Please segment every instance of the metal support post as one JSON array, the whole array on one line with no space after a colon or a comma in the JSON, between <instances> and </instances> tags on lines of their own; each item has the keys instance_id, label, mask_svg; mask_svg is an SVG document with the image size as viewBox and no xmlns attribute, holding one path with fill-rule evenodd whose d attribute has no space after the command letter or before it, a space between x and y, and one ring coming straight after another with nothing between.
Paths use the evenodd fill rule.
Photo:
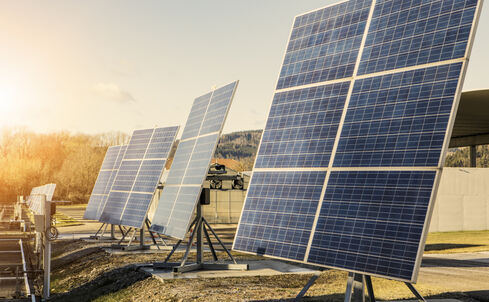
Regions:
<instances>
[{"instance_id":1,"label":"metal support post","mask_svg":"<svg viewBox=\"0 0 489 302\"><path fill-rule=\"evenodd\" d=\"M110 239L112 240L116 240L115 231L115 227L112 223L111 225L110 230Z\"/></svg>"},{"instance_id":2,"label":"metal support post","mask_svg":"<svg viewBox=\"0 0 489 302\"><path fill-rule=\"evenodd\" d=\"M202 230L204 226L203 227L202 214L202 208L200 204L197 207L196 214L197 212L197 218L196 218L199 222L197 225L196 230L195 228L194 233L196 233L197 238L196 239L196 263L199 264L203 263L203 234Z\"/></svg>"},{"instance_id":3,"label":"metal support post","mask_svg":"<svg viewBox=\"0 0 489 302\"><path fill-rule=\"evenodd\" d=\"M470 152L469 156L470 162L470 167L477 167L477 154L476 145L472 145L471 147L470 145Z\"/></svg>"},{"instance_id":4,"label":"metal support post","mask_svg":"<svg viewBox=\"0 0 489 302\"><path fill-rule=\"evenodd\" d=\"M200 269L223 270L248 270L249 268L248 264L238 264L230 252L213 229L202 215L202 203L197 203L196 216L189 228L190 235L184 255L180 263L172 263L168 262L171 257L183 241L179 240L167 257L165 259L163 263L153 263L153 269L166 268L172 268L174 273L181 273ZM215 261L219 259L218 258L211 240L208 230L210 231L222 247L226 252L233 263L232 264L212 263L205 263L203 258L204 246L204 234ZM191 249L195 240L196 246L196 262L191 264L186 264Z\"/></svg>"},{"instance_id":5,"label":"metal support post","mask_svg":"<svg viewBox=\"0 0 489 302\"><path fill-rule=\"evenodd\" d=\"M418 300L418 301L422 302L426 302L426 300L422 296L411 283L405 282L406 285L416 297Z\"/></svg>"},{"instance_id":6,"label":"metal support post","mask_svg":"<svg viewBox=\"0 0 489 302\"><path fill-rule=\"evenodd\" d=\"M45 230L43 230L43 247L44 245L43 253L43 268L44 272L43 285L43 295L44 299L48 299L50 296L50 282L51 260L51 243L49 239L47 234L49 231L51 224L51 208L50 203L46 199L46 195L42 195L41 203L44 209L45 226Z\"/></svg>"},{"instance_id":7,"label":"metal support post","mask_svg":"<svg viewBox=\"0 0 489 302\"><path fill-rule=\"evenodd\" d=\"M319 273L317 273L312 276L308 282L296 297L294 300L296 302L301 301L304 296L309 289L315 282L319 277Z\"/></svg>"}]
</instances>

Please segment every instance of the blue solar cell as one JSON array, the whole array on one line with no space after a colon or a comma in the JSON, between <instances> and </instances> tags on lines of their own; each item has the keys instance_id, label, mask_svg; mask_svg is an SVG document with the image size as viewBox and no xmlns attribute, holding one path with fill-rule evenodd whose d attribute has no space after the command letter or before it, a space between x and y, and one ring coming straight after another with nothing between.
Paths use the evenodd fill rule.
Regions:
<instances>
[{"instance_id":1,"label":"blue solar cell","mask_svg":"<svg viewBox=\"0 0 489 302\"><path fill-rule=\"evenodd\" d=\"M477 4L477 1L443 0L422 2L418 0L412 1L390 0L392 1L377 1L367 37L358 73L365 74L447 60L464 57L465 55Z\"/></svg>"},{"instance_id":2,"label":"blue solar cell","mask_svg":"<svg viewBox=\"0 0 489 302\"><path fill-rule=\"evenodd\" d=\"M462 62L448 65L426 68L357 80L353 90L335 157L334 167L411 166L438 166L442 149L460 75Z\"/></svg>"},{"instance_id":3,"label":"blue solar cell","mask_svg":"<svg viewBox=\"0 0 489 302\"><path fill-rule=\"evenodd\" d=\"M161 196L157 211L152 222L151 229L153 231L177 238L184 238L187 232L193 212L193 208L194 208L201 191L201 186L182 186L178 187L169 187L164 189ZM166 202L162 203L163 200L170 200L175 202ZM166 215L159 215L162 213L166 213ZM164 209L168 212L163 212Z\"/></svg>"},{"instance_id":4,"label":"blue solar cell","mask_svg":"<svg viewBox=\"0 0 489 302\"><path fill-rule=\"evenodd\" d=\"M176 126L174 127L156 128L153 134L148 146L144 157L145 159L160 158L166 158L171 150L174 142L176 133L178 133L179 127Z\"/></svg>"},{"instance_id":5,"label":"blue solar cell","mask_svg":"<svg viewBox=\"0 0 489 302\"><path fill-rule=\"evenodd\" d=\"M238 84L237 80L217 90L213 93L203 121L202 126L199 132L199 136L205 135L211 133L220 131L224 123L225 117L228 111L234 93Z\"/></svg>"},{"instance_id":6,"label":"blue solar cell","mask_svg":"<svg viewBox=\"0 0 489 302\"><path fill-rule=\"evenodd\" d=\"M125 154L124 159L142 159L145 153L149 142L153 133L154 129L145 129L143 130L138 130L134 131L128 146Z\"/></svg>"},{"instance_id":7,"label":"blue solar cell","mask_svg":"<svg viewBox=\"0 0 489 302\"><path fill-rule=\"evenodd\" d=\"M277 85L277 89L285 88L349 77L353 75L354 66L357 59L369 12L371 1L367 0L354 0L322 9L310 14L297 17L291 35Z\"/></svg>"},{"instance_id":8,"label":"blue solar cell","mask_svg":"<svg viewBox=\"0 0 489 302\"><path fill-rule=\"evenodd\" d=\"M242 214L238 231L234 245L234 249L250 251L262 255L267 255L291 259L300 260L304 258L307 247L326 174L325 171L291 171L287 172L254 172Z\"/></svg>"},{"instance_id":9,"label":"blue solar cell","mask_svg":"<svg viewBox=\"0 0 489 302\"><path fill-rule=\"evenodd\" d=\"M154 192L155 188L159 181L166 162L166 160L144 160L139 170L131 191L138 192Z\"/></svg>"},{"instance_id":10,"label":"blue solar cell","mask_svg":"<svg viewBox=\"0 0 489 302\"><path fill-rule=\"evenodd\" d=\"M309 255L308 262L356 270L376 274L383 274L407 280L411 280L418 249L435 178L436 171L348 171L346 172L332 172L327 186Z\"/></svg>"},{"instance_id":11,"label":"blue solar cell","mask_svg":"<svg viewBox=\"0 0 489 302\"><path fill-rule=\"evenodd\" d=\"M122 158L125 152L126 146L113 146L108 148L106 155L100 169L100 171L93 189L86 209L84 215L84 219L89 219L98 220L101 210L105 206L105 201L109 192L118 169Z\"/></svg>"},{"instance_id":12,"label":"blue solar cell","mask_svg":"<svg viewBox=\"0 0 489 302\"><path fill-rule=\"evenodd\" d=\"M107 201L103 210L100 217L100 221L106 223L112 224L119 225L121 222L120 218L123 212L124 208L129 196L129 192L111 191L108 196Z\"/></svg>"},{"instance_id":13,"label":"blue solar cell","mask_svg":"<svg viewBox=\"0 0 489 302\"><path fill-rule=\"evenodd\" d=\"M257 157L255 168L315 167L327 167L329 162L331 153L348 92L351 82L340 83L277 93L274 98Z\"/></svg>"},{"instance_id":14,"label":"blue solar cell","mask_svg":"<svg viewBox=\"0 0 489 302\"><path fill-rule=\"evenodd\" d=\"M192 155L197 139L189 139L191 140L184 141L179 143L177 150L173 159L170 172L166 181L166 185L177 185L181 184L185 175L187 169L188 163Z\"/></svg>"},{"instance_id":15,"label":"blue solar cell","mask_svg":"<svg viewBox=\"0 0 489 302\"><path fill-rule=\"evenodd\" d=\"M183 179L182 184L201 184L203 183L208 171L210 162L214 153L219 138L219 134L207 135L209 136L199 137L197 140L193 151L187 165L185 175Z\"/></svg>"},{"instance_id":16,"label":"blue solar cell","mask_svg":"<svg viewBox=\"0 0 489 302\"><path fill-rule=\"evenodd\" d=\"M141 222L144 222L146 218L147 212L149 208L151 201L153 197L153 193L131 193L128 199L130 202L125 209L120 222L121 225L137 227L141 227Z\"/></svg>"},{"instance_id":17,"label":"blue solar cell","mask_svg":"<svg viewBox=\"0 0 489 302\"><path fill-rule=\"evenodd\" d=\"M196 137L198 136L204 119L207 108L211 100L212 92L206 94L195 99L193 104L184 129L181 140L185 140L189 138Z\"/></svg>"},{"instance_id":18,"label":"blue solar cell","mask_svg":"<svg viewBox=\"0 0 489 302\"><path fill-rule=\"evenodd\" d=\"M134 131L128 146L127 151L121 163L107 199L106 205L101 216L101 221L114 224L119 224L132 227L139 228L143 226L149 206L163 171L168 156L179 128L180 127L167 127L141 130Z\"/></svg>"},{"instance_id":19,"label":"blue solar cell","mask_svg":"<svg viewBox=\"0 0 489 302\"><path fill-rule=\"evenodd\" d=\"M123 160L119 169L113 185L111 189L113 191L131 191L133 185L139 169L141 165L142 161L140 160Z\"/></svg>"}]
</instances>

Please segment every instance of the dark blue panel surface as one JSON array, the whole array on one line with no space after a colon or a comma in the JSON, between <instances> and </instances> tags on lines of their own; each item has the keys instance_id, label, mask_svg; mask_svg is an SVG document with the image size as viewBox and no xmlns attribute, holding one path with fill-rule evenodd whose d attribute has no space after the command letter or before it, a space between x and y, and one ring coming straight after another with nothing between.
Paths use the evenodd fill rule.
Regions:
<instances>
[{"instance_id":1,"label":"dark blue panel surface","mask_svg":"<svg viewBox=\"0 0 489 302\"><path fill-rule=\"evenodd\" d=\"M134 131L132 135L125 154L124 159L143 159L149 142L153 133L154 129L145 129L143 130L138 130Z\"/></svg>"},{"instance_id":2,"label":"dark blue panel surface","mask_svg":"<svg viewBox=\"0 0 489 302\"><path fill-rule=\"evenodd\" d=\"M326 172L296 171L298 172L255 172L253 175L234 245L235 249L248 251L264 255L268 255L290 259L303 260L307 246L325 177Z\"/></svg>"},{"instance_id":3,"label":"dark blue panel surface","mask_svg":"<svg viewBox=\"0 0 489 302\"><path fill-rule=\"evenodd\" d=\"M352 76L366 24L371 4L371 0L351 0L303 15L296 18L276 88L279 89L344 78Z\"/></svg>"},{"instance_id":4,"label":"dark blue panel surface","mask_svg":"<svg viewBox=\"0 0 489 302\"><path fill-rule=\"evenodd\" d=\"M120 224L126 226L138 228L141 228L146 218L146 215L152 199L153 193L147 194L149 193L131 193L129 197L129 202L122 216Z\"/></svg>"},{"instance_id":5,"label":"dark blue panel surface","mask_svg":"<svg viewBox=\"0 0 489 302\"><path fill-rule=\"evenodd\" d=\"M358 80L355 83L334 161L334 167L418 166L438 166L449 120L461 71L462 63L449 64Z\"/></svg>"},{"instance_id":6,"label":"dark blue panel surface","mask_svg":"<svg viewBox=\"0 0 489 302\"><path fill-rule=\"evenodd\" d=\"M332 149L338 129L338 125L343 111L346 98L350 85L350 81L334 84L302 89L275 94L256 161L255 168L315 167L327 167L329 162Z\"/></svg>"},{"instance_id":7,"label":"dark blue panel surface","mask_svg":"<svg viewBox=\"0 0 489 302\"><path fill-rule=\"evenodd\" d=\"M144 158L147 159L166 159L173 145L174 141L180 127L173 127L157 128L155 129L146 151Z\"/></svg>"},{"instance_id":8,"label":"dark blue panel surface","mask_svg":"<svg viewBox=\"0 0 489 302\"><path fill-rule=\"evenodd\" d=\"M141 192L152 193L154 192L159 181L166 162L163 158L162 160L144 160L141 165L133 186L132 191L137 192Z\"/></svg>"},{"instance_id":9,"label":"dark blue panel surface","mask_svg":"<svg viewBox=\"0 0 489 302\"><path fill-rule=\"evenodd\" d=\"M365 74L447 60L464 57L465 55L477 4L476 0L463 1L459 0L444 0L432 1L410 0L391 0L389 1L377 1L367 37L358 74Z\"/></svg>"},{"instance_id":10,"label":"dark blue panel surface","mask_svg":"<svg viewBox=\"0 0 489 302\"><path fill-rule=\"evenodd\" d=\"M348 171L348 172L331 172L310 251L308 262L376 274L386 275L407 280L411 280L420 240L436 173L435 171Z\"/></svg>"},{"instance_id":11,"label":"dark blue panel surface","mask_svg":"<svg viewBox=\"0 0 489 302\"><path fill-rule=\"evenodd\" d=\"M120 218L122 214L125 205L129 196L129 192L123 192L111 191L107 199L106 205L101 214L100 218L100 222L108 223L111 224L120 225Z\"/></svg>"},{"instance_id":12,"label":"dark blue panel surface","mask_svg":"<svg viewBox=\"0 0 489 302\"><path fill-rule=\"evenodd\" d=\"M117 175L115 179L114 183L111 189L113 191L131 191L133 185L138 171L141 165L142 161L140 160L124 160L122 162Z\"/></svg>"}]
</instances>

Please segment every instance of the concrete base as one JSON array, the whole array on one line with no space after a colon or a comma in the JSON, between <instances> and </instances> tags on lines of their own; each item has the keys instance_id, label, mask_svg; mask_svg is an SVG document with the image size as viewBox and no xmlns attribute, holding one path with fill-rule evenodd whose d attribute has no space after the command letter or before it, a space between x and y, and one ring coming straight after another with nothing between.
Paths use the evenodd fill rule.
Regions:
<instances>
[{"instance_id":1,"label":"concrete base","mask_svg":"<svg viewBox=\"0 0 489 302\"><path fill-rule=\"evenodd\" d=\"M145 246L145 250L139 248L141 247L137 244L128 248L126 245L125 248L121 249L122 248L115 248L109 247L104 249L107 253L115 255L139 254L143 254L164 253L162 252L167 253L167 252L172 250L173 246L160 246L160 249L153 245L149 246Z\"/></svg>"},{"instance_id":2,"label":"concrete base","mask_svg":"<svg viewBox=\"0 0 489 302\"><path fill-rule=\"evenodd\" d=\"M317 273L320 271L301 267L302 266L282 262L275 260L260 260L258 261L237 261L241 264L248 264L249 270L205 270L186 272L174 274L172 268L164 269L154 269L151 267L144 267L141 269L162 280L169 279L181 279L206 278L233 277L269 276L287 274L312 274ZM229 264L232 262L226 262L222 264Z\"/></svg>"}]
</instances>

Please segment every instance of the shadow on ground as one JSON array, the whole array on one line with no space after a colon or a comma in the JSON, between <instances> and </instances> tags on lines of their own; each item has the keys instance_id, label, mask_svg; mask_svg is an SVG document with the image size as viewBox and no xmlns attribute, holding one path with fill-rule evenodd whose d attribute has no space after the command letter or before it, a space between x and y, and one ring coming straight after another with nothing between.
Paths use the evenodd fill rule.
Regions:
<instances>
[{"instance_id":1,"label":"shadow on ground","mask_svg":"<svg viewBox=\"0 0 489 302\"><path fill-rule=\"evenodd\" d=\"M464 268L471 267L489 267L489 262L476 261L472 260L465 260L451 259L431 257L427 258L425 258L427 257L423 258L421 266L424 267L466 267Z\"/></svg>"},{"instance_id":2,"label":"shadow on ground","mask_svg":"<svg viewBox=\"0 0 489 302\"><path fill-rule=\"evenodd\" d=\"M446 243L440 243L438 244L426 244L425 249L425 251L441 251L445 250L461 248L478 247L482 246L483 245L471 244L466 244Z\"/></svg>"},{"instance_id":3,"label":"shadow on ground","mask_svg":"<svg viewBox=\"0 0 489 302\"><path fill-rule=\"evenodd\" d=\"M151 275L142 271L139 271L135 265L130 265L124 267L112 270L101 275L92 281L75 288L68 292L61 294L56 294L49 299L50 302L55 301L63 301L78 302L91 301L101 296L111 293L119 291L128 287L151 276Z\"/></svg>"},{"instance_id":4,"label":"shadow on ground","mask_svg":"<svg viewBox=\"0 0 489 302\"><path fill-rule=\"evenodd\" d=\"M485 291L463 292L446 293L437 295L427 296L423 297L428 301L434 299L455 299L466 302L489 302L489 290ZM314 301L320 301L343 302L345 297L344 294L334 294L316 296L312 297L308 296L304 297L301 301L313 302ZM291 302L296 301L295 298L290 298L288 299L259 300L254 300L250 302ZM416 300L413 294L413 297L406 300ZM366 297L365 301L370 301L368 297Z\"/></svg>"}]
</instances>

